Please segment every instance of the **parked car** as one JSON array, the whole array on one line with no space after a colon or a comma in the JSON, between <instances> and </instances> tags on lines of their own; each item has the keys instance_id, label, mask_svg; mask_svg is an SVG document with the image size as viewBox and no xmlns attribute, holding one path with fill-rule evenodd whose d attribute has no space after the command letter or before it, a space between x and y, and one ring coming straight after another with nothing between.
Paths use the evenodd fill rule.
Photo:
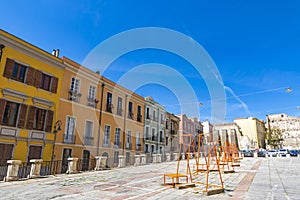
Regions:
<instances>
[{"instance_id":1,"label":"parked car","mask_svg":"<svg viewBox=\"0 0 300 200\"><path fill-rule=\"evenodd\" d=\"M259 149L258 152L257 156L258 154L258 157L266 157L267 151L264 149Z\"/></svg>"},{"instance_id":2,"label":"parked car","mask_svg":"<svg viewBox=\"0 0 300 200\"><path fill-rule=\"evenodd\" d=\"M254 152L251 150L243 150L244 157L253 157L254 156Z\"/></svg>"},{"instance_id":3,"label":"parked car","mask_svg":"<svg viewBox=\"0 0 300 200\"><path fill-rule=\"evenodd\" d=\"M286 155L289 154L289 151L286 149L280 149L279 151L279 155L284 157L288 156Z\"/></svg>"},{"instance_id":4,"label":"parked car","mask_svg":"<svg viewBox=\"0 0 300 200\"><path fill-rule=\"evenodd\" d=\"M278 151L276 150L268 150L268 154L267 152L268 157L277 157L278 153Z\"/></svg>"},{"instance_id":5,"label":"parked car","mask_svg":"<svg viewBox=\"0 0 300 200\"><path fill-rule=\"evenodd\" d=\"M289 150L290 156L297 157L299 153L299 151L297 150L291 150L290 151Z\"/></svg>"}]
</instances>

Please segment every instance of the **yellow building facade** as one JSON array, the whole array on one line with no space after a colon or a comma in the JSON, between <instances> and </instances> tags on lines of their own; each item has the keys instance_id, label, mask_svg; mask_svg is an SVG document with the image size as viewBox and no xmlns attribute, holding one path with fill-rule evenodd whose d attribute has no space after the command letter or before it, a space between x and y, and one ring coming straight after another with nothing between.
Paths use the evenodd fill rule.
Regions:
<instances>
[{"instance_id":1,"label":"yellow building facade","mask_svg":"<svg viewBox=\"0 0 300 200\"><path fill-rule=\"evenodd\" d=\"M0 29L0 125L0 160L3 163L10 159L16 159L24 162L33 159L37 159L41 158L45 161L50 161L52 158L53 147L55 135L53 130L58 118L56 110L58 109L59 100L60 96L61 82L64 70L64 66L59 58L32 45Z\"/></svg>"}]
</instances>

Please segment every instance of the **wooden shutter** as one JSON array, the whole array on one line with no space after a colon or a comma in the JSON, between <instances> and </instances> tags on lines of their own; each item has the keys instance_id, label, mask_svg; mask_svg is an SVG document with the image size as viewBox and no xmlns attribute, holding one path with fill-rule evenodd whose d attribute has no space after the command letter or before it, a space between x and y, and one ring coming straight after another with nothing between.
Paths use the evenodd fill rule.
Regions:
<instances>
[{"instance_id":1,"label":"wooden shutter","mask_svg":"<svg viewBox=\"0 0 300 200\"><path fill-rule=\"evenodd\" d=\"M0 125L2 123L4 112L6 104L6 100L2 99L0 99Z\"/></svg>"},{"instance_id":2,"label":"wooden shutter","mask_svg":"<svg viewBox=\"0 0 300 200\"><path fill-rule=\"evenodd\" d=\"M25 128L26 117L27 109L27 105L23 104L21 104L20 107L19 119L18 123L18 127L21 128Z\"/></svg>"},{"instance_id":3,"label":"wooden shutter","mask_svg":"<svg viewBox=\"0 0 300 200\"><path fill-rule=\"evenodd\" d=\"M52 128L53 118L54 112L50 110L49 111L48 109L47 114L46 128L45 131L47 132L51 132Z\"/></svg>"},{"instance_id":4,"label":"wooden shutter","mask_svg":"<svg viewBox=\"0 0 300 200\"><path fill-rule=\"evenodd\" d=\"M41 157L42 147L40 146L30 146L29 150L28 161L28 162L32 159L40 159Z\"/></svg>"},{"instance_id":5,"label":"wooden shutter","mask_svg":"<svg viewBox=\"0 0 300 200\"><path fill-rule=\"evenodd\" d=\"M7 57L6 62L5 68L3 76L9 78L11 78L14 66L14 62L15 64L14 60L8 58Z\"/></svg>"},{"instance_id":6,"label":"wooden shutter","mask_svg":"<svg viewBox=\"0 0 300 200\"><path fill-rule=\"evenodd\" d=\"M29 130L33 129L34 122L36 110L36 107L30 106L29 112L28 114L27 129L31 129Z\"/></svg>"},{"instance_id":7,"label":"wooden shutter","mask_svg":"<svg viewBox=\"0 0 300 200\"><path fill-rule=\"evenodd\" d=\"M36 70L35 73L35 87L40 88L41 84L42 76L42 72L38 70Z\"/></svg>"},{"instance_id":8,"label":"wooden shutter","mask_svg":"<svg viewBox=\"0 0 300 200\"><path fill-rule=\"evenodd\" d=\"M51 90L52 93L56 93L57 92L58 82L58 78L54 77L52 77L52 81Z\"/></svg>"},{"instance_id":9,"label":"wooden shutter","mask_svg":"<svg viewBox=\"0 0 300 200\"><path fill-rule=\"evenodd\" d=\"M30 85L34 85L34 84L35 78L34 80L35 69L31 67L28 67L27 69L26 84Z\"/></svg>"}]
</instances>

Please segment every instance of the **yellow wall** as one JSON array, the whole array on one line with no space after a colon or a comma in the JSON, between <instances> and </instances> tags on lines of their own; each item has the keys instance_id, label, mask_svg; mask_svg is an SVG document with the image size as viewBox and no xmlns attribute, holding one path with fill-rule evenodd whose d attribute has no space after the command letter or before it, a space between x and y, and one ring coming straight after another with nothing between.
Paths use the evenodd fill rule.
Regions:
<instances>
[{"instance_id":1,"label":"yellow wall","mask_svg":"<svg viewBox=\"0 0 300 200\"><path fill-rule=\"evenodd\" d=\"M58 109L60 94L62 75L63 77L62 61L48 53L14 36L0 30L0 42L5 45L2 56L0 66L0 89L1 91L6 88L26 94L29 98L22 103L29 105L33 105L33 97L37 97L48 100L54 103L54 106L49 109L54 110L53 127L57 119L57 115L56 110ZM56 94L16 81L7 78L3 76L6 60L8 58L13 59L41 71L54 76L58 78L58 86ZM54 136L52 133L46 133L46 144L42 141L30 139L30 131L25 129L22 130L18 129L19 133L19 138L17 143L13 138L7 142L15 143L13 159L18 159L24 161L26 161L29 145L34 145L32 144L43 146L42 155L42 160L51 160ZM21 100L10 96L5 96L6 99L21 102ZM0 143L5 143L8 141L0 137ZM57 66L47 64L49 63L57 63ZM4 98L2 92L0 92L0 98ZM48 109L50 107L45 105L44 109ZM1 38L5 38L5 41L1 41Z\"/></svg>"}]
</instances>

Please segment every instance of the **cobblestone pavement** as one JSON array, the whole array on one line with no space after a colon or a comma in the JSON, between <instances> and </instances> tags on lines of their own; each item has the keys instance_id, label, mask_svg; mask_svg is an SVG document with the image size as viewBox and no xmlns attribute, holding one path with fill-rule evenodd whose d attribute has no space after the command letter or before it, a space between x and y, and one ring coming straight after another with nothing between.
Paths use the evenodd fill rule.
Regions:
<instances>
[{"instance_id":1,"label":"cobblestone pavement","mask_svg":"<svg viewBox=\"0 0 300 200\"><path fill-rule=\"evenodd\" d=\"M296 189L299 185L300 181L300 158L244 158L241 162L241 166L235 168L235 173L222 174L225 189L224 193L208 196L204 195L200 189L204 186L198 184L196 188L178 189L172 188L168 186L163 186L163 173L175 173L177 162L171 162L134 167L118 168L110 170L100 171L86 172L68 175L66 174L22 181L8 182L0 182L0 199L104 199L119 200L128 199L197 199L296 199L300 199L300 191ZM219 184L219 175L215 171L210 174L210 183ZM193 177L195 181L200 181L205 182L205 174L200 174ZM182 160L180 170L185 170L186 162ZM191 160L191 165L195 161Z\"/></svg>"}]
</instances>

